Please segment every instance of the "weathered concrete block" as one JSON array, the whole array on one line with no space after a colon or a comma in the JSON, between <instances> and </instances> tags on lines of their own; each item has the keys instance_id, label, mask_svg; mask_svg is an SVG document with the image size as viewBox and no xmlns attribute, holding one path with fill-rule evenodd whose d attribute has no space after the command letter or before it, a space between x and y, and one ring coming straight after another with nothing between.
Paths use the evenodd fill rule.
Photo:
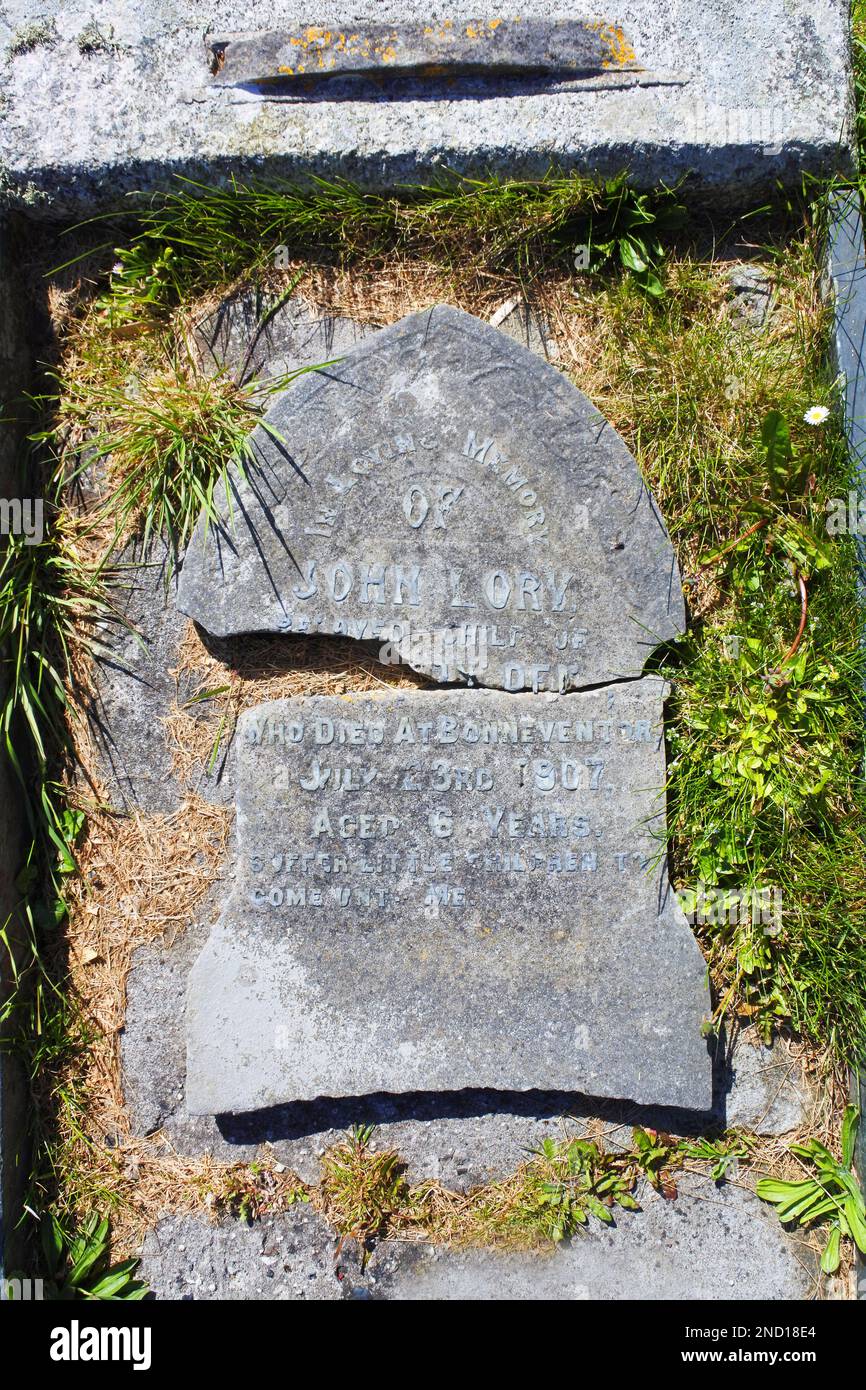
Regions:
<instances>
[{"instance_id":1,"label":"weathered concrete block","mask_svg":"<svg viewBox=\"0 0 866 1390\"><path fill-rule=\"evenodd\" d=\"M770 0L758 7L750 0L624 0L614 11L580 15L623 27L643 71L607 70L597 77L563 78L561 74L476 75L385 79L376 83L333 77L316 93L292 95L213 83L213 53L205 37L300 27L310 24L309 8L270 0L218 1L204 13L195 0L131 0L100 22L104 41L94 40L92 0L46 0L38 6L17 0L0 17L4 101L0 113L0 192L37 213L77 215L120 202L128 192L176 188L176 174L224 184L231 178L349 178L377 188L430 180L446 170L475 175L542 177L552 166L609 176L629 167L637 184L647 188L691 174L694 194L747 206L782 182L799 188L803 173L853 172L848 0ZM317 0L314 19L323 29L382 23L439 25L455 16L446 0L353 0ZM521 0L521 20L551 20L550 0ZM42 21L42 40L27 39L34 17Z\"/></svg>"}]
</instances>

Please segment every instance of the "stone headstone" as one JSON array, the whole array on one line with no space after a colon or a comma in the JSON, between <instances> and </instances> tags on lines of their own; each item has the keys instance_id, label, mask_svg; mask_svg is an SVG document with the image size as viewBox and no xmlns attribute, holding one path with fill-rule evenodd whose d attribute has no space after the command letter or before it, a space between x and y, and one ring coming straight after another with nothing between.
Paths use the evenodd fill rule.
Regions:
<instances>
[{"instance_id":1,"label":"stone headstone","mask_svg":"<svg viewBox=\"0 0 866 1390\"><path fill-rule=\"evenodd\" d=\"M259 706L240 718L237 766L238 869L231 897L192 973L189 992L187 1102L193 1114L253 1110L294 1099L409 1091L557 1089L702 1110L710 1106L710 1069L701 1027L709 1006L705 963L667 881L655 828L663 824L664 753L659 721L664 685L650 677L589 692L563 696L479 691L400 692L377 696L296 698Z\"/></svg>"},{"instance_id":2,"label":"stone headstone","mask_svg":"<svg viewBox=\"0 0 866 1390\"><path fill-rule=\"evenodd\" d=\"M445 682L471 677L478 683L508 690L567 690L640 675L651 650L684 631L685 617L678 572L667 532L626 445L593 405L557 370L491 326L450 307L438 306L371 335L336 365L304 377L279 397L251 438L251 458L230 473L230 502L219 498L220 521L198 526L184 563L179 590L179 607L215 635L258 632L337 633L380 642L389 656Z\"/></svg>"},{"instance_id":3,"label":"stone headstone","mask_svg":"<svg viewBox=\"0 0 866 1390\"><path fill-rule=\"evenodd\" d=\"M682 595L671 543L628 449L590 402L555 369L491 326L442 305L379 332L282 395L251 439L251 458L233 470L224 514L200 522L183 564L179 606L213 633L339 633L380 642L380 659L405 662L443 682L490 687L276 702L247 712L239 723L237 764L238 870L229 901L189 979L187 1105L192 1113L244 1112L315 1097L466 1089L571 1091L706 1111L710 1105L710 1066L701 1027L709 1010L705 963L664 876L663 681L641 677L648 653L685 626Z\"/></svg>"}]
</instances>

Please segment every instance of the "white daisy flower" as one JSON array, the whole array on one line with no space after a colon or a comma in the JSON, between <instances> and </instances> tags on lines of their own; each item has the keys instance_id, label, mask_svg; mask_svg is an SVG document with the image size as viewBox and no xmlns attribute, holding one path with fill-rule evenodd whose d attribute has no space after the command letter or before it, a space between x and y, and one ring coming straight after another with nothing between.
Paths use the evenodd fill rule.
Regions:
<instances>
[{"instance_id":1,"label":"white daisy flower","mask_svg":"<svg viewBox=\"0 0 866 1390\"><path fill-rule=\"evenodd\" d=\"M828 407L819 405L811 407L804 413L803 418L804 422L811 425L821 425L828 417L830 412Z\"/></svg>"}]
</instances>

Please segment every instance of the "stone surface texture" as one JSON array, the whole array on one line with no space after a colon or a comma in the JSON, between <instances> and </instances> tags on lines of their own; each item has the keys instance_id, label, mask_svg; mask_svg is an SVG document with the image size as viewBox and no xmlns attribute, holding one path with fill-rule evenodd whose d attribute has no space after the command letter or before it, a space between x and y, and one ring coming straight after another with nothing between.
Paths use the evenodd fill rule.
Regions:
<instances>
[{"instance_id":1,"label":"stone surface texture","mask_svg":"<svg viewBox=\"0 0 866 1390\"><path fill-rule=\"evenodd\" d=\"M223 300L217 308L195 326L194 340L203 369L229 370L242 379L257 377L266 383L303 367L319 366L342 358L376 329L349 318L319 313L299 297L285 298L245 286Z\"/></svg>"},{"instance_id":2,"label":"stone surface texture","mask_svg":"<svg viewBox=\"0 0 866 1390\"><path fill-rule=\"evenodd\" d=\"M177 809L183 793L173 767L171 748L163 720L176 700L183 702L186 687L177 674L179 645L188 622L176 607L170 557L167 548L157 541L144 553L130 546L121 558L124 572L114 600L125 622L114 623L101 639L111 656L100 660L100 676L87 709L91 734L105 781L115 806L168 814Z\"/></svg>"},{"instance_id":3,"label":"stone surface texture","mask_svg":"<svg viewBox=\"0 0 866 1390\"><path fill-rule=\"evenodd\" d=\"M321 1218L304 1207L249 1227L238 1223L214 1227L196 1216L163 1220L145 1241L141 1271L158 1297L197 1299L355 1299L393 1301L542 1301L755 1299L777 1301L809 1298L815 1291L814 1257L804 1244L789 1237L767 1207L740 1186L716 1186L702 1176L683 1175L677 1200L668 1202L646 1185L640 1192L641 1212L619 1214L611 1228L592 1222L587 1232L547 1254L448 1249L389 1240L378 1245L364 1267L352 1241L340 1246Z\"/></svg>"},{"instance_id":4,"label":"stone surface texture","mask_svg":"<svg viewBox=\"0 0 866 1390\"><path fill-rule=\"evenodd\" d=\"M575 1300L715 1301L720 1299L769 1301L808 1298L815 1290L814 1261L804 1242L796 1243L782 1231L774 1214L749 1192L732 1185L716 1186L701 1176L687 1175L678 1180L679 1197L670 1202L648 1187L640 1195L642 1212L617 1217L614 1226L596 1226L547 1258L528 1255L506 1255L491 1251L439 1252L409 1263L383 1282L382 1296L400 1300Z\"/></svg>"},{"instance_id":5,"label":"stone surface texture","mask_svg":"<svg viewBox=\"0 0 866 1390\"><path fill-rule=\"evenodd\" d=\"M726 277L732 293L728 308L735 325L754 330L762 329L770 317L773 299L773 283L766 270L761 266L742 264L733 267L728 271Z\"/></svg>"},{"instance_id":6,"label":"stone surface texture","mask_svg":"<svg viewBox=\"0 0 866 1390\"><path fill-rule=\"evenodd\" d=\"M336 1300L343 1296L334 1261L335 1238L322 1219L306 1207L300 1207L284 1218L266 1218L249 1225L239 1220L218 1226L194 1217L168 1217L145 1238L141 1272L158 1299L202 1301L271 1300Z\"/></svg>"},{"instance_id":7,"label":"stone surface texture","mask_svg":"<svg viewBox=\"0 0 866 1390\"><path fill-rule=\"evenodd\" d=\"M206 34L257 31L311 22L309 9L268 0L214 0L205 13L193 0L14 0L6 0L0 19L3 101L0 116L0 184L7 198L36 212L78 214L120 201L127 192L173 187L178 173L207 181L258 177L347 177L378 186L428 179L442 170L541 177L552 164L610 175L630 166L638 183L650 187L694 171L697 191L749 203L780 180L798 186L803 173L852 167L848 0L771 0L759 7L747 0L626 1L613 12L588 15L623 26L645 71L571 80L525 75L445 81L392 79L362 100L351 86L320 100L219 87L212 80ZM431 23L455 17L451 6L435 1L319 0L313 22L324 27L367 22ZM522 0L523 19L585 18L570 4L552 10L548 0Z\"/></svg>"},{"instance_id":8,"label":"stone surface texture","mask_svg":"<svg viewBox=\"0 0 866 1390\"><path fill-rule=\"evenodd\" d=\"M741 1127L765 1136L782 1135L798 1129L809 1120L816 1099L803 1078L801 1066L780 1041L771 1047L743 1039L736 1044L730 1059L730 1085L726 1111L726 1122L729 1127Z\"/></svg>"},{"instance_id":9,"label":"stone surface texture","mask_svg":"<svg viewBox=\"0 0 866 1390\"><path fill-rule=\"evenodd\" d=\"M185 557L177 598L181 609L216 636L247 632L336 632L389 645L388 655L444 682L472 678L508 690L568 689L639 675L651 650L684 630L685 616L679 576L669 537L632 457L615 430L563 374L492 326L448 306L438 306L377 332L333 367L306 375L278 396L250 441L252 456L233 472L231 501L220 500L222 523L200 521Z\"/></svg>"},{"instance_id":10,"label":"stone surface texture","mask_svg":"<svg viewBox=\"0 0 866 1390\"><path fill-rule=\"evenodd\" d=\"M385 78L404 72L435 78L473 72L553 71L573 76L595 76L641 70L626 35L615 25L566 20L516 18L461 22L449 19L438 24L401 22L355 25L346 29L309 25L212 40L214 81L219 85L280 83L287 89L349 73Z\"/></svg>"},{"instance_id":11,"label":"stone surface texture","mask_svg":"<svg viewBox=\"0 0 866 1390\"><path fill-rule=\"evenodd\" d=\"M709 1009L705 962L663 874L650 827L664 780L664 753L659 720L664 683L650 678L563 697L462 691L300 698L259 706L241 716L238 731L238 871L232 899L190 976L187 1106L194 1113L248 1112L292 1099L470 1088L567 1090L701 1110L711 1107L710 1064L701 1028Z\"/></svg>"},{"instance_id":12,"label":"stone surface texture","mask_svg":"<svg viewBox=\"0 0 866 1390\"><path fill-rule=\"evenodd\" d=\"M122 1041L124 1095L134 1134L145 1135L161 1130L174 1151L191 1156L209 1154L219 1161L254 1161L263 1148L310 1184L319 1182L321 1155L356 1124L375 1124L378 1146L398 1149L413 1183L433 1178L459 1191L506 1176L546 1138L583 1133L603 1116L607 1143L627 1142L635 1122L674 1134L696 1134L707 1128L708 1114L606 1101L569 1092L546 1091L506 1092L473 1088L459 1092L384 1094L290 1102L263 1111L229 1116L190 1115L186 1106L186 1002L189 973L208 936L209 925L222 909L235 867L228 865L224 879L200 910L199 919L173 945L139 950L128 983L128 1002ZM737 1038L729 1050L719 1041L713 1053L713 1110L708 1123L723 1129L736 1123L759 1133L774 1133L797 1116L794 1097L805 1098L806 1124L816 1100L799 1068L781 1064L780 1050L758 1048L745 1038ZM756 1069L767 1068L765 1082L759 1086ZM786 1099L782 1112L766 1098Z\"/></svg>"}]
</instances>

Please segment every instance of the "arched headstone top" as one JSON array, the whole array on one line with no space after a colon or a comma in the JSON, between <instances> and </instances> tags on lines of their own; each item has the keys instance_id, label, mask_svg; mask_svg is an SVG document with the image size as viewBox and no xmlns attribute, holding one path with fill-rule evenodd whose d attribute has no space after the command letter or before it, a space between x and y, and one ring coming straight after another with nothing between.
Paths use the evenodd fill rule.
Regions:
<instances>
[{"instance_id":1,"label":"arched headstone top","mask_svg":"<svg viewBox=\"0 0 866 1390\"><path fill-rule=\"evenodd\" d=\"M666 528L625 443L597 409L561 372L486 323L449 306L436 306L373 334L339 362L302 378L279 396L251 438L252 457L230 477L231 506L223 499L219 524L199 522L184 562L179 591L180 608L214 635L272 632L337 633L387 642L408 665L446 682L472 677L480 684L507 689L573 689L640 675L651 650L684 629L684 607L678 570Z\"/></svg>"}]
</instances>

